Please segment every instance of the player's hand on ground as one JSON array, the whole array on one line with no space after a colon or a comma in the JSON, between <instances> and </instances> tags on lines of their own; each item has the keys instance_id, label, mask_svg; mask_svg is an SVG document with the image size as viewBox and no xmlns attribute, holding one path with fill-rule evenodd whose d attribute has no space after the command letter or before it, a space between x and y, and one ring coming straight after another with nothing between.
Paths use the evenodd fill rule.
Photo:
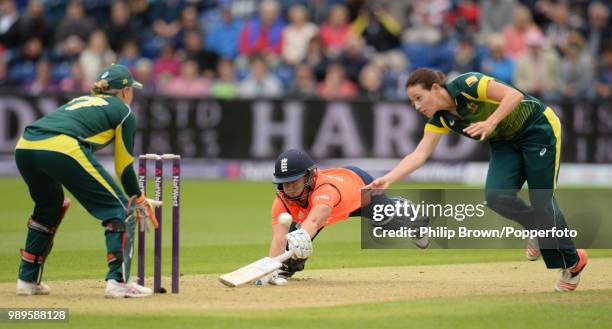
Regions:
<instances>
[{"instance_id":1,"label":"player's hand on ground","mask_svg":"<svg viewBox=\"0 0 612 329\"><path fill-rule=\"evenodd\" d=\"M487 120L483 121L470 124L467 128L463 129L463 132L474 138L480 135L480 141L484 141L493 132L497 125Z\"/></svg>"},{"instance_id":2,"label":"player's hand on ground","mask_svg":"<svg viewBox=\"0 0 612 329\"><path fill-rule=\"evenodd\" d=\"M369 195L372 196L380 195L384 193L387 188L391 185L390 181L384 177L380 177L369 184L363 187L362 190L366 190Z\"/></svg>"},{"instance_id":3,"label":"player's hand on ground","mask_svg":"<svg viewBox=\"0 0 612 329\"><path fill-rule=\"evenodd\" d=\"M287 284L288 280L282 275L281 275L279 270L277 270L255 281L255 285L271 285L282 286Z\"/></svg>"},{"instance_id":4,"label":"player's hand on ground","mask_svg":"<svg viewBox=\"0 0 612 329\"><path fill-rule=\"evenodd\" d=\"M309 257L312 253L313 249L312 242L311 238L307 231L303 229L299 229L291 232L286 235L287 240L289 249L295 251L292 258L297 259L305 259Z\"/></svg>"},{"instance_id":5,"label":"player's hand on ground","mask_svg":"<svg viewBox=\"0 0 612 329\"><path fill-rule=\"evenodd\" d=\"M134 208L134 215L137 222L139 226L139 231L149 231L152 224L155 229L159 228L158 227L158 222L155 215L154 208L160 207L162 205L162 201L153 200L145 197L144 193L136 200L136 204ZM135 196L131 198L136 198Z\"/></svg>"}]
</instances>

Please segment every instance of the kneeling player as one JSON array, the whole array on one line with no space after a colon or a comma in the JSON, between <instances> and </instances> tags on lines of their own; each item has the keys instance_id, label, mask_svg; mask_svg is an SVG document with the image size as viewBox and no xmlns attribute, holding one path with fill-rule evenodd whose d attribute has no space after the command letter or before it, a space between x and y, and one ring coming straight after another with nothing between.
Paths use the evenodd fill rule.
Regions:
<instances>
[{"instance_id":1,"label":"kneeling player","mask_svg":"<svg viewBox=\"0 0 612 329\"><path fill-rule=\"evenodd\" d=\"M384 194L377 196L370 202L369 206L361 207L361 189L373 181L372 175L356 167L319 169L308 154L299 150L287 150L276 159L273 183L277 185L277 195L272 206L272 225L273 235L269 253L270 257L278 256L287 249L295 251L292 258L285 262L283 268L257 281L256 284L265 284L282 285L287 283L286 279L298 271L303 270L306 261L312 252L312 240L324 227L354 216L363 216L371 218L371 204L406 202L402 199L395 200L387 198ZM278 216L287 211L294 218L289 228L278 223ZM427 248L429 244L429 238L425 237L415 241L419 248ZM427 225L427 220L421 218L414 225ZM394 219L395 223L400 219Z\"/></svg>"}]
</instances>

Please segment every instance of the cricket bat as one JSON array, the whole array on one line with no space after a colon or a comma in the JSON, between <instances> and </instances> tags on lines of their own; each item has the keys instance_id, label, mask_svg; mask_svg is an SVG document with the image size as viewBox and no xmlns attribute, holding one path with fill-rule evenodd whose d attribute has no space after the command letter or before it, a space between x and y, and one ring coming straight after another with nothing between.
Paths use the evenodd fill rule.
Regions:
<instances>
[{"instance_id":1,"label":"cricket bat","mask_svg":"<svg viewBox=\"0 0 612 329\"><path fill-rule=\"evenodd\" d=\"M219 277L219 281L225 285L231 287L236 287L245 283L256 280L282 267L282 263L293 256L293 249L275 257L265 257L229 273L224 274Z\"/></svg>"}]
</instances>

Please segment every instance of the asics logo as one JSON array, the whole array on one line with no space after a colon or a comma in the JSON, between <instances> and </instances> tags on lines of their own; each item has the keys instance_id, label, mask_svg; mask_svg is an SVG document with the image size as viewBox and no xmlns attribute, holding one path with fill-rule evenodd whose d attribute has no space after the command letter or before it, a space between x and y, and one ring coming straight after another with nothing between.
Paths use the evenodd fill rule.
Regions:
<instances>
[{"instance_id":1,"label":"asics logo","mask_svg":"<svg viewBox=\"0 0 612 329\"><path fill-rule=\"evenodd\" d=\"M281 172L287 172L288 168L288 160L287 158L283 158L281 161Z\"/></svg>"}]
</instances>

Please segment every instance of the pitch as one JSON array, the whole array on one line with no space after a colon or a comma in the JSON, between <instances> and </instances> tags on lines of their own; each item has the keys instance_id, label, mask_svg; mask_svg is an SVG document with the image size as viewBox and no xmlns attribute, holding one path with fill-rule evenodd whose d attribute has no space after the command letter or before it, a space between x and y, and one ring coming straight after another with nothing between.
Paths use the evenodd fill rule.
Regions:
<instances>
[{"instance_id":1,"label":"pitch","mask_svg":"<svg viewBox=\"0 0 612 329\"><path fill-rule=\"evenodd\" d=\"M578 291L567 294L551 292L558 272L544 270L541 262L525 262L523 250L360 250L358 220L350 220L331 227L320 235L315 242L316 250L305 271L300 273L284 287L246 285L236 289L227 288L217 281L218 274L230 271L264 256L267 252L270 233L270 208L274 186L266 183L186 181L183 187L182 200L181 293L177 295L158 295L150 299L109 301L103 298L105 260L103 228L78 205L70 211L58 232L54 249L46 266L44 279L53 289L51 296L19 297L14 295L19 250L26 235L26 221L31 205L24 182L13 178L2 178L0 183L3 187L0 203L4 216L0 236L0 307L69 307L71 322L56 327L93 328L119 324L137 328L165 328L169 326L243 328L247 323L249 328L287 327L289 323L301 328L341 328L352 327L403 328L438 328L543 327L604 327L611 323L612 293L612 250L589 250L591 259ZM170 286L170 256L164 259L164 286ZM169 256L171 239L165 239L164 253ZM152 269L145 283L150 286ZM56 326L45 324L45 329ZM29 324L38 328L42 324ZM20 323L19 328L29 327Z\"/></svg>"}]
</instances>

